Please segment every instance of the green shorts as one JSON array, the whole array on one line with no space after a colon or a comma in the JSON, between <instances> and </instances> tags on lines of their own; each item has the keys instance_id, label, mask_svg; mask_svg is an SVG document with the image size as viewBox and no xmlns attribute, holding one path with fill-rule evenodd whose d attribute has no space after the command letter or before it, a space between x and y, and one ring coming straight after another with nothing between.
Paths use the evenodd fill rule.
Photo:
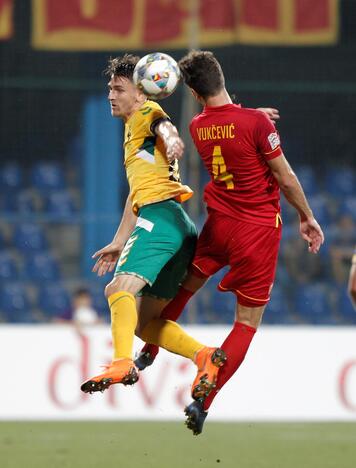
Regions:
<instances>
[{"instance_id":1,"label":"green shorts","mask_svg":"<svg viewBox=\"0 0 356 468\"><path fill-rule=\"evenodd\" d=\"M194 255L197 237L197 231L195 225L179 203L173 200L168 200L144 206L139 210L137 223L121 254L116 267L115 276L123 274L132 274L141 278L148 283L141 291L141 295L149 295L164 299L170 299L175 296L181 283L186 275L187 269Z\"/></svg>"}]
</instances>

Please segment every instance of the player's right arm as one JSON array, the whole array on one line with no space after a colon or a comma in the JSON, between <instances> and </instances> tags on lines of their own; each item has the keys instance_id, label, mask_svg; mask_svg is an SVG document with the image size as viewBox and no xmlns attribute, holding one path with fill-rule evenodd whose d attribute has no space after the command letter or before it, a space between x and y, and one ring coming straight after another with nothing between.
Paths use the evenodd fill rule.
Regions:
<instances>
[{"instance_id":1,"label":"player's right arm","mask_svg":"<svg viewBox=\"0 0 356 468\"><path fill-rule=\"evenodd\" d=\"M309 251L313 253L317 253L324 241L324 235L312 212L302 188L297 177L283 154L278 157L267 161L276 180L281 190L284 194L287 200L298 212L300 219L300 232L303 239L307 241L309 245Z\"/></svg>"},{"instance_id":2,"label":"player's right arm","mask_svg":"<svg viewBox=\"0 0 356 468\"><path fill-rule=\"evenodd\" d=\"M184 149L184 144L182 140L179 135L177 128L173 125L171 121L164 119L155 126L154 130L155 134L159 136L162 140L164 144L166 149L166 153L168 161L171 162L176 159L180 159L183 155Z\"/></svg>"},{"instance_id":3,"label":"player's right arm","mask_svg":"<svg viewBox=\"0 0 356 468\"><path fill-rule=\"evenodd\" d=\"M111 243L106 246L95 253L91 258L98 258L92 270L93 272L97 272L97 276L102 276L108 272L112 272L121 253L127 241L135 227L137 220L137 218L132 210L132 203L129 195L126 201L124 212L120 224L114 237Z\"/></svg>"}]
</instances>

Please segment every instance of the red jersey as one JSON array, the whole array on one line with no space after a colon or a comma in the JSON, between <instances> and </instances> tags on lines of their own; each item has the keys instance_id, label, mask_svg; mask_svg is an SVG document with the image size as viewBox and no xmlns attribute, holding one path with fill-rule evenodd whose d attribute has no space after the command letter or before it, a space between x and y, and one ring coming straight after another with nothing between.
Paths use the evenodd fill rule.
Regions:
<instances>
[{"instance_id":1,"label":"red jersey","mask_svg":"<svg viewBox=\"0 0 356 468\"><path fill-rule=\"evenodd\" d=\"M256 224L271 226L278 226L280 218L280 189L266 161L282 155L279 137L274 125L263 112L253 109L242 108L238 105L232 104L227 104L222 106L210 107L206 106L200 114L194 117L190 125L190 132L198 152L211 176L211 180L206 186L204 192L204 199L208 207L235 218Z\"/></svg>"}]
</instances>

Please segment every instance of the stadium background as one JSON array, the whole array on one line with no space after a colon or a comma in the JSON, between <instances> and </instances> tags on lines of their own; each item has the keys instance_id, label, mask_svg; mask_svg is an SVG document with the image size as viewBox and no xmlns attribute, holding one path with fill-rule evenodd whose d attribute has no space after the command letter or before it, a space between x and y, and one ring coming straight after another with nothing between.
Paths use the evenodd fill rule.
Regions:
<instances>
[{"instance_id":1,"label":"stadium background","mask_svg":"<svg viewBox=\"0 0 356 468\"><path fill-rule=\"evenodd\" d=\"M294 359L301 360L290 402L279 409L265 399L271 410L264 413L247 409L242 418L243 406L234 412L232 419L255 419L356 420L356 406L355 357L354 345L356 316L346 292L347 278L356 237L356 167L354 146L356 97L356 3L352 0L248 0L200 1L199 22L207 30L199 37L196 17L189 28L188 13L194 14L195 2L87 0L49 1L0 0L0 309L2 345L2 370L7 368L6 355L21 359L20 339L29 351L45 334L52 337L60 356L76 332L51 323L70 307L70 297L79 286L89 287L95 307L104 321L108 321L108 312L102 292L104 283L91 274L91 253L110 241L121 214L127 188L121 165L121 124L110 117L106 97L106 80L101 74L108 58L127 51L139 54L162 49L178 60L190 46L202 46L215 52L225 71L228 89L246 107L271 106L280 109L281 119L278 125L284 151L300 179L317 218L325 231L326 241L319 256L310 256L299 239L296 214L283 203L284 228L277 278L261 331L268 345L290 333L290 360L279 365L290 370ZM216 275L184 312L182 320L198 333L216 336L233 321L234 301L232 294L217 292L215 287L221 276ZM317 392L327 388L330 369L342 367L337 391L342 409L328 412L326 405L316 410L312 399L300 413L292 411L309 357L314 348L319 350L320 359L328 355L330 368L318 376ZM2 387L0 419L22 419L70 418L72 414L68 408L53 410L39 398L29 413L26 401L22 407L8 389ZM181 165L182 177L195 189L196 197L186 206L199 227L206 215L201 201L206 175L188 144L187 156ZM187 123L193 106L180 86L175 94L162 103L188 142ZM312 466L347 466L352 457L349 442L356 439L354 423L344 433L319 427L320 440L338 441L348 447L344 464L332 464L333 457L313 458ZM132 400L126 404L126 417L166 419L163 409L142 408L136 415ZM82 337L89 336L93 345L107 333L107 325L79 333L79 353L86 347ZM120 30L103 36L111 10L120 11ZM129 34L130 22L125 23L124 18L135 19L137 15L144 26L145 35ZM302 440L299 426L293 428L289 441L275 447L281 459L290 441ZM99 407L73 417L93 419L111 410ZM254 375L241 375L242 387L246 379L246 396ZM304 461L291 450L290 467ZM206 436L219 438L224 426L214 428ZM261 434L252 436L257 444L268 439L262 428ZM334 345L344 361L332 363ZM278 458L265 465L256 459L251 466L276 466ZM306 453L315 432L306 430ZM340 387L348 370L348 390ZM315 340L310 343L302 337L315 332ZM16 429L7 424L4 437ZM11 459L11 446L5 444L5 452ZM305 353L295 351L301 341ZM243 425L235 432L243 439ZM222 403L215 413L225 414ZM265 368L262 358L256 372ZM120 409L110 417L120 419ZM176 420L178 411L167 412ZM248 362L253 369L255 354ZM300 27L293 29L293 18ZM226 450L221 440L217 446Z\"/></svg>"}]
</instances>

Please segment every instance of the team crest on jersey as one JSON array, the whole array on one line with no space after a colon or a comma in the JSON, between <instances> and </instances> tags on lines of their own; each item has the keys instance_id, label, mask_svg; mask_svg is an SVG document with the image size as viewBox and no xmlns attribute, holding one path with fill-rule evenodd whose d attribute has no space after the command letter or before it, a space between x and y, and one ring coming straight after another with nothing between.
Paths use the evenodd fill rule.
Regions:
<instances>
[{"instance_id":1,"label":"team crest on jersey","mask_svg":"<svg viewBox=\"0 0 356 468\"><path fill-rule=\"evenodd\" d=\"M278 135L275 131L274 133L272 133L268 136L268 140L270 144L272 150L276 149L280 144L280 140Z\"/></svg>"}]
</instances>

